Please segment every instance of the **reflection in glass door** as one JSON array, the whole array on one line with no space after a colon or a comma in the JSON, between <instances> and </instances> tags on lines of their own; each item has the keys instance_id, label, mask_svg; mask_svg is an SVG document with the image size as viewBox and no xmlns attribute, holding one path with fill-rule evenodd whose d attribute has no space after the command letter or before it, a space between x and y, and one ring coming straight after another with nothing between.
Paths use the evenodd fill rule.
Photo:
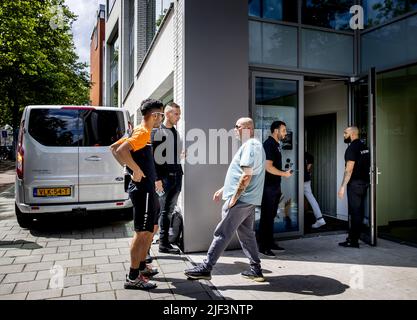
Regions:
<instances>
[{"instance_id":1,"label":"reflection in glass door","mask_svg":"<svg viewBox=\"0 0 417 320\"><path fill-rule=\"evenodd\" d=\"M301 234L303 229L303 222L299 220L303 213L303 193L302 189L303 181L303 166L299 164L303 162L303 153L299 151L303 149L303 134L298 134L303 132L304 128L299 116L303 114L303 77L271 74L253 73L252 82L252 108L251 113L255 123L255 128L259 130L256 136L263 142L267 139L270 134L270 126L273 121L281 120L287 124L287 139L281 144L282 164L282 170L292 169L295 173L289 178L282 178L281 183L282 196L274 223L274 233L288 236ZM256 220L256 228L259 222L260 211L257 211Z\"/></svg>"}]
</instances>

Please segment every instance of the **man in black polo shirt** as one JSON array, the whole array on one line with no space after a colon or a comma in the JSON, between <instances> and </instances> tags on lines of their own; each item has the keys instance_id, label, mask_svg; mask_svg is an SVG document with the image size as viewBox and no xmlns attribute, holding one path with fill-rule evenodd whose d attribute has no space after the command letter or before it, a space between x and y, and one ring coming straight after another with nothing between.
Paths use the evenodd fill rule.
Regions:
<instances>
[{"instance_id":1,"label":"man in black polo shirt","mask_svg":"<svg viewBox=\"0 0 417 320\"><path fill-rule=\"evenodd\" d=\"M350 217L350 224L348 237L345 242L338 243L341 246L359 248L359 241L364 215L365 203L365 199L370 180L369 176L370 166L370 159L369 150L365 144L359 139L359 131L357 127L349 127L344 130L344 142L350 144L345 153L345 169L343 181L338 193L338 198L343 199L346 187L347 189L348 209L348 213Z\"/></svg>"},{"instance_id":2,"label":"man in black polo shirt","mask_svg":"<svg viewBox=\"0 0 417 320\"><path fill-rule=\"evenodd\" d=\"M276 255L271 250L276 250L283 251L284 249L280 247L274 242L273 233L274 219L277 213L279 203L281 195L281 177L289 178L292 174L291 170L286 171L282 171L282 161L281 148L279 142L285 139L287 132L285 123L281 121L274 121L271 125L271 134L265 141L263 145L266 155L266 160L265 167L266 171L263 195L261 207L261 212L259 228L258 232L259 252L269 257L273 257Z\"/></svg>"},{"instance_id":3,"label":"man in black polo shirt","mask_svg":"<svg viewBox=\"0 0 417 320\"><path fill-rule=\"evenodd\" d=\"M160 227L159 248L159 252L175 254L179 254L179 250L171 245L169 241L169 230L171 217L177 203L178 198L182 188L182 181L183 171L180 161L181 149L181 145L178 133L174 126L178 124L181 114L180 106L173 102L171 102L164 108L165 120L159 129L155 129L152 133L152 141L154 152L155 164L157 177L156 178L156 189L159 195L160 209L160 214L159 223Z\"/></svg>"}]
</instances>

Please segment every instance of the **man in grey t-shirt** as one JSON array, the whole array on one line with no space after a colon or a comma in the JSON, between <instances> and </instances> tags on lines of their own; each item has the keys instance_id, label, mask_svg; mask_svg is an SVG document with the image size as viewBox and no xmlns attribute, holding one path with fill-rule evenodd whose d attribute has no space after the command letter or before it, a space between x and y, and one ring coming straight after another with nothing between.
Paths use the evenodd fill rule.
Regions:
<instances>
[{"instance_id":1,"label":"man in grey t-shirt","mask_svg":"<svg viewBox=\"0 0 417 320\"><path fill-rule=\"evenodd\" d=\"M255 212L255 207L261 205L265 174L264 166L265 158L262 143L254 138L254 125L252 119L248 118L241 118L236 123L235 130L237 138L243 143L234 157L228 169L223 187L216 192L213 197L213 201L219 201L221 197L225 202L222 209L222 219L214 231L214 237L206 257L202 263L190 269L185 270L185 275L191 279L211 279L211 270L231 240L235 232L236 232L244 253L250 262L250 270L241 273L243 277L259 282L264 281L259 257L257 244L254 230Z\"/></svg>"}]
</instances>

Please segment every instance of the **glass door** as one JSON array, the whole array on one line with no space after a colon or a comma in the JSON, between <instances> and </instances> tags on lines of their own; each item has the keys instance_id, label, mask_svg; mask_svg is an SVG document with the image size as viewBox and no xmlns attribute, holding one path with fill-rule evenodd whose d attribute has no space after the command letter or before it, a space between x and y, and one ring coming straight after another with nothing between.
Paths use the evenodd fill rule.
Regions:
<instances>
[{"instance_id":1,"label":"glass door","mask_svg":"<svg viewBox=\"0 0 417 320\"><path fill-rule=\"evenodd\" d=\"M368 75L351 84L350 90L351 92L351 101L349 125L358 127L360 132L360 138L368 147L370 151L371 164L370 173L370 185L366 199L365 208L365 214L363 224L363 231L361 239L368 244L375 246L377 241L376 216L376 188L378 181L379 172L376 163L376 78L375 67L369 70Z\"/></svg>"},{"instance_id":2,"label":"glass door","mask_svg":"<svg viewBox=\"0 0 417 320\"><path fill-rule=\"evenodd\" d=\"M304 95L303 90L303 77L286 75L271 73L262 73L252 72L252 101L250 113L255 123L257 137L260 141L264 142L270 134L270 126L273 121L281 120L287 124L287 139L281 143L282 161L283 170L293 169L294 173L292 177L282 179L281 184L282 196L274 223L274 232L277 237L286 236L301 235L304 229L303 220L299 218L304 216L303 208L304 200L303 196L304 144L303 99ZM258 227L260 215L259 209L256 215L256 228Z\"/></svg>"}]
</instances>

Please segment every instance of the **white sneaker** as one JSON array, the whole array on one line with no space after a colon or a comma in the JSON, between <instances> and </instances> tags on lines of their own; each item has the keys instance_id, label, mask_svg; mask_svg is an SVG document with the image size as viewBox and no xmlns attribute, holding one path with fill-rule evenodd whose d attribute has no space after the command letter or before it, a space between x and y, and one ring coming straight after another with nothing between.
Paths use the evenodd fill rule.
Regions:
<instances>
[{"instance_id":1,"label":"white sneaker","mask_svg":"<svg viewBox=\"0 0 417 320\"><path fill-rule=\"evenodd\" d=\"M324 219L325 218L322 218L318 220L312 225L312 229L313 228L315 229L325 225L326 223Z\"/></svg>"}]
</instances>

